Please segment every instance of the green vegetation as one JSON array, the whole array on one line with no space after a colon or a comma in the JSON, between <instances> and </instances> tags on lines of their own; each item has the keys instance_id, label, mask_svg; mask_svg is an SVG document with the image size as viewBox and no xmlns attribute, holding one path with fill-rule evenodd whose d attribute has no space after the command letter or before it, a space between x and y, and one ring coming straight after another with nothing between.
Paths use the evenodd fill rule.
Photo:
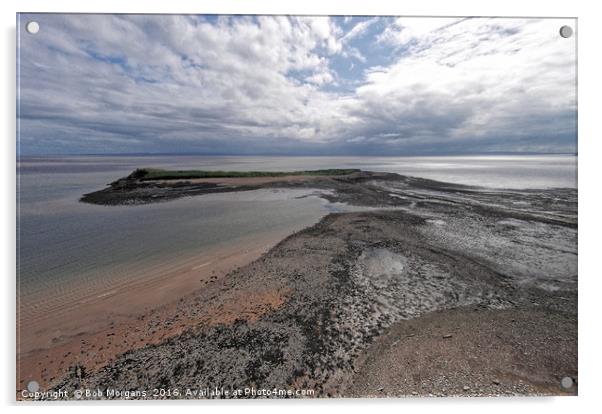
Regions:
<instances>
[{"instance_id":1,"label":"green vegetation","mask_svg":"<svg viewBox=\"0 0 602 414\"><path fill-rule=\"evenodd\" d=\"M358 169L330 169L281 172L255 171L216 171L194 170L168 170L144 168L135 170L128 178L144 181L156 180L179 179L212 178L254 177L270 177L293 176L307 175L308 176L332 176L345 175L361 171Z\"/></svg>"}]
</instances>

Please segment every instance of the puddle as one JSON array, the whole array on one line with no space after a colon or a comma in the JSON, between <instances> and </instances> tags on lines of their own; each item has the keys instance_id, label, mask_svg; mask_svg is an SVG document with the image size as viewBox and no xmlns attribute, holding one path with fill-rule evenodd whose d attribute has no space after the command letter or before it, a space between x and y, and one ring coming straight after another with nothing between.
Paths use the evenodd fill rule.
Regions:
<instances>
[{"instance_id":1,"label":"puddle","mask_svg":"<svg viewBox=\"0 0 602 414\"><path fill-rule=\"evenodd\" d=\"M385 287L391 279L400 278L408 264L407 258L399 254L395 253L383 248L366 249L359 257L359 265L362 269L364 275L368 276L375 285L379 287Z\"/></svg>"}]
</instances>

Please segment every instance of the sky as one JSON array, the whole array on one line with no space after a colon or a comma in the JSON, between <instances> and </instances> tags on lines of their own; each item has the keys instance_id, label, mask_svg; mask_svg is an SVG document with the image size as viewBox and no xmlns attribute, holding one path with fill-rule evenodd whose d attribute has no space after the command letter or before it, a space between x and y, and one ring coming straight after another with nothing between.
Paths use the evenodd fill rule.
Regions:
<instances>
[{"instance_id":1,"label":"sky","mask_svg":"<svg viewBox=\"0 0 602 414\"><path fill-rule=\"evenodd\" d=\"M501 153L577 153L576 38L561 38L559 28L566 24L576 28L574 19L279 16L20 14L18 29L18 153L23 154L102 154L135 153L309 155L431 155ZM38 34L26 33L25 24L33 19L41 24Z\"/></svg>"}]
</instances>

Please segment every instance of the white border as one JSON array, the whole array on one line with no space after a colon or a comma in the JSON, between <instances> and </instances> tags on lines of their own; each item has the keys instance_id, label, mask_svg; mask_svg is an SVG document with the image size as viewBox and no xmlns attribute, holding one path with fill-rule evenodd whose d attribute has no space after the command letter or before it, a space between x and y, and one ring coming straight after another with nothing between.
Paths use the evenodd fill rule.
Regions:
<instances>
[{"instance_id":1,"label":"white border","mask_svg":"<svg viewBox=\"0 0 602 414\"><path fill-rule=\"evenodd\" d=\"M600 253L600 195L602 174L600 170L601 110L598 97L602 92L598 78L602 72L600 61L601 22L593 1L578 0L530 2L523 0L508 0L493 2L472 0L395 2L391 0L336 1L320 0L172 0L166 1L110 0L94 3L78 0L22 0L18 1L4 0L0 2L3 40L0 58L2 68L3 96L0 112L3 127L2 144L2 232L1 262L4 269L2 276L4 299L2 303L2 326L4 334L0 343L4 360L0 384L3 403L10 409L35 409L37 404L14 406L15 335L15 16L15 12L193 13L278 14L402 15L578 17L579 21L579 317L579 397L545 398L378 400L331 400L279 402L275 401L201 402L194 404L178 403L174 409L212 410L223 412L264 412L268 410L294 412L343 410L353 412L371 410L403 412L428 412L453 411L487 413L532 410L563 413L600 406L600 359L599 354L600 322L597 316L602 274L596 260ZM105 413L108 406L100 404L74 404L45 404L44 411L57 412L80 410ZM156 402L146 403L110 403L110 410L143 409L152 413L164 411L169 403Z\"/></svg>"}]
</instances>

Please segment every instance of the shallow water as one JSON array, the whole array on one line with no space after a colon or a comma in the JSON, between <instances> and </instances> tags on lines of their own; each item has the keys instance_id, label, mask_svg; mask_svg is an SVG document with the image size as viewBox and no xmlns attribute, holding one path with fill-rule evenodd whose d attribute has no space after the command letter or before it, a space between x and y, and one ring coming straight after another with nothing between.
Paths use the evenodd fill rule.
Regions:
<instances>
[{"instance_id":1,"label":"shallow water","mask_svg":"<svg viewBox=\"0 0 602 414\"><path fill-rule=\"evenodd\" d=\"M222 157L176 156L65 156L60 157L22 157L18 164L18 267L20 299L25 302L47 296L55 297L74 295L76 285L101 290L133 277L143 277L143 269L197 255L207 249L225 245L238 239L276 233L284 236L315 223L324 215L334 211L345 211L348 207L337 203L331 204L316 196L302 197L311 194L313 190L262 190L238 193L214 194L143 206L96 206L77 202L82 194L103 188L108 183L127 174L136 168L145 166L182 169L273 170L278 171L329 168L360 168L365 170L386 171L464 184L511 188L576 187L576 156L488 157Z\"/></svg>"},{"instance_id":2,"label":"shallow water","mask_svg":"<svg viewBox=\"0 0 602 414\"><path fill-rule=\"evenodd\" d=\"M65 171L65 164L59 164L58 173L34 164L33 171L21 171L17 229L18 241L18 285L22 317L41 312L46 302L55 302L60 298L66 301L76 301L84 295L109 289L114 285L144 278L145 271L159 265L186 260L206 252L235 244L240 239L259 238L276 235L282 238L314 223L330 211L326 206L327 202L317 196L301 197L311 194L313 190L263 190L235 193L212 194L201 197L184 198L165 203L136 206L97 206L77 202L82 194L102 187L108 182L126 173L131 166L116 173L99 171L84 172L76 168L73 172Z\"/></svg>"}]
</instances>

